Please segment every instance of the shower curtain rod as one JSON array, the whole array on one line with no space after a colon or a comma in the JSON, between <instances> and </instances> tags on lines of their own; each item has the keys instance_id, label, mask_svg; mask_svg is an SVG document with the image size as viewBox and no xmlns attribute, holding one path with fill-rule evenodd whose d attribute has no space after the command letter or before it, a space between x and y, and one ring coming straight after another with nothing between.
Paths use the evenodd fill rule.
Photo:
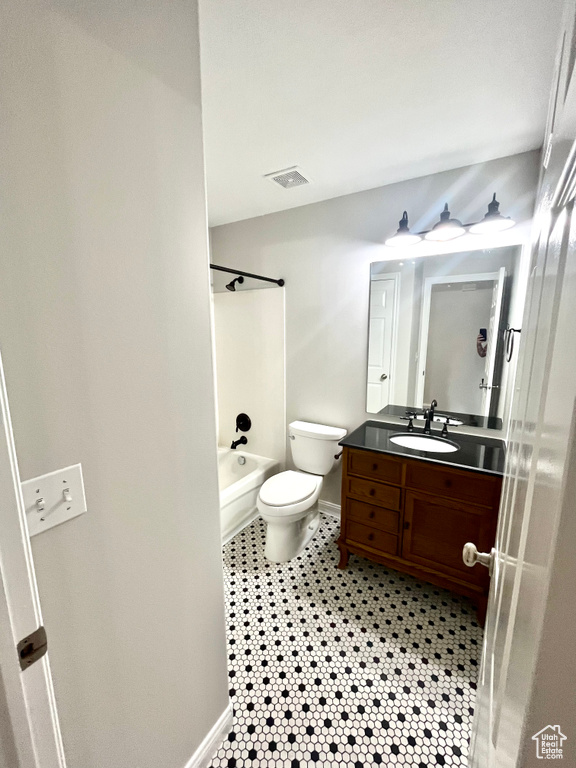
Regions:
<instances>
[{"instance_id":1,"label":"shower curtain rod","mask_svg":"<svg viewBox=\"0 0 576 768\"><path fill-rule=\"evenodd\" d=\"M237 275L241 276L269 282L274 283L281 287L284 286L285 282L283 279L274 279L251 273L239 270L229 268L221 266L214 264L210 264L210 268L215 270Z\"/></svg>"}]
</instances>

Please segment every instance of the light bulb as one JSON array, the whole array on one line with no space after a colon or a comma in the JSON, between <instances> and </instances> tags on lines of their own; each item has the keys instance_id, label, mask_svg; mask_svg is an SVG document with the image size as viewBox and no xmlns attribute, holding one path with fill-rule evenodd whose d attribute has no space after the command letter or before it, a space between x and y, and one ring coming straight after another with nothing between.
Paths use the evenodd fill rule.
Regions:
<instances>
[{"instance_id":1,"label":"light bulb","mask_svg":"<svg viewBox=\"0 0 576 768\"><path fill-rule=\"evenodd\" d=\"M425 235L425 239L429 241L449 241L465 234L465 230L462 226L447 224L429 232Z\"/></svg>"},{"instance_id":2,"label":"light bulb","mask_svg":"<svg viewBox=\"0 0 576 768\"><path fill-rule=\"evenodd\" d=\"M516 222L510 218L500 216L490 219L485 219L471 226L469 231L474 234L488 234L503 231L513 227Z\"/></svg>"},{"instance_id":3,"label":"light bulb","mask_svg":"<svg viewBox=\"0 0 576 768\"><path fill-rule=\"evenodd\" d=\"M393 247L402 246L407 246L415 244L422 239L420 235L414 234L408 232L404 234L396 234L385 241L385 245Z\"/></svg>"}]
</instances>

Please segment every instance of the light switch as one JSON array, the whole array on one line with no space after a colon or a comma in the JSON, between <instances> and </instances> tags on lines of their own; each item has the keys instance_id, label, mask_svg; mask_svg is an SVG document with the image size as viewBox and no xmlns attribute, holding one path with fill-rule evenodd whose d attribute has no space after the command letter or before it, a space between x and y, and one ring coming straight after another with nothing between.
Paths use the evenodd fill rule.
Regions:
<instances>
[{"instance_id":1,"label":"light switch","mask_svg":"<svg viewBox=\"0 0 576 768\"><path fill-rule=\"evenodd\" d=\"M31 537L80 515L87 511L81 464L76 464L21 483L29 533Z\"/></svg>"}]
</instances>

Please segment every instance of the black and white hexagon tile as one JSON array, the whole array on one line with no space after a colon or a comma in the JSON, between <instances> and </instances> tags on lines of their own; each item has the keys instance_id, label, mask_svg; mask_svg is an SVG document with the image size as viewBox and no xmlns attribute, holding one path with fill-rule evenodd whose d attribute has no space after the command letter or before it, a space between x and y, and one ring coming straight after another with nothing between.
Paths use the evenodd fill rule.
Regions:
<instances>
[{"instance_id":1,"label":"black and white hexagon tile","mask_svg":"<svg viewBox=\"0 0 576 768\"><path fill-rule=\"evenodd\" d=\"M272 564L264 558L265 524L258 519L238 535L224 548L228 630L230 695L234 713L233 729L212 761L212 768L318 768L329 764L357 768L379 765L436 766L465 766L472 718L482 633L469 600L353 555L346 571L337 571L338 551L335 542L339 528L336 519L323 517L321 527L304 552L290 563Z\"/></svg>"}]
</instances>

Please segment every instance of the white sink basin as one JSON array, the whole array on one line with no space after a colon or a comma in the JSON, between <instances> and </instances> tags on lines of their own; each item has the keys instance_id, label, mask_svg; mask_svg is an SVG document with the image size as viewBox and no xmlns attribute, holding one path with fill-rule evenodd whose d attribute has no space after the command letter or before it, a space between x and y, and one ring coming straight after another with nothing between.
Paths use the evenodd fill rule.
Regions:
<instances>
[{"instance_id":1,"label":"white sink basin","mask_svg":"<svg viewBox=\"0 0 576 768\"><path fill-rule=\"evenodd\" d=\"M422 451L440 453L451 453L459 450L459 446L455 443L447 439L430 435L406 433L397 433L390 437L391 442L406 448Z\"/></svg>"}]
</instances>

